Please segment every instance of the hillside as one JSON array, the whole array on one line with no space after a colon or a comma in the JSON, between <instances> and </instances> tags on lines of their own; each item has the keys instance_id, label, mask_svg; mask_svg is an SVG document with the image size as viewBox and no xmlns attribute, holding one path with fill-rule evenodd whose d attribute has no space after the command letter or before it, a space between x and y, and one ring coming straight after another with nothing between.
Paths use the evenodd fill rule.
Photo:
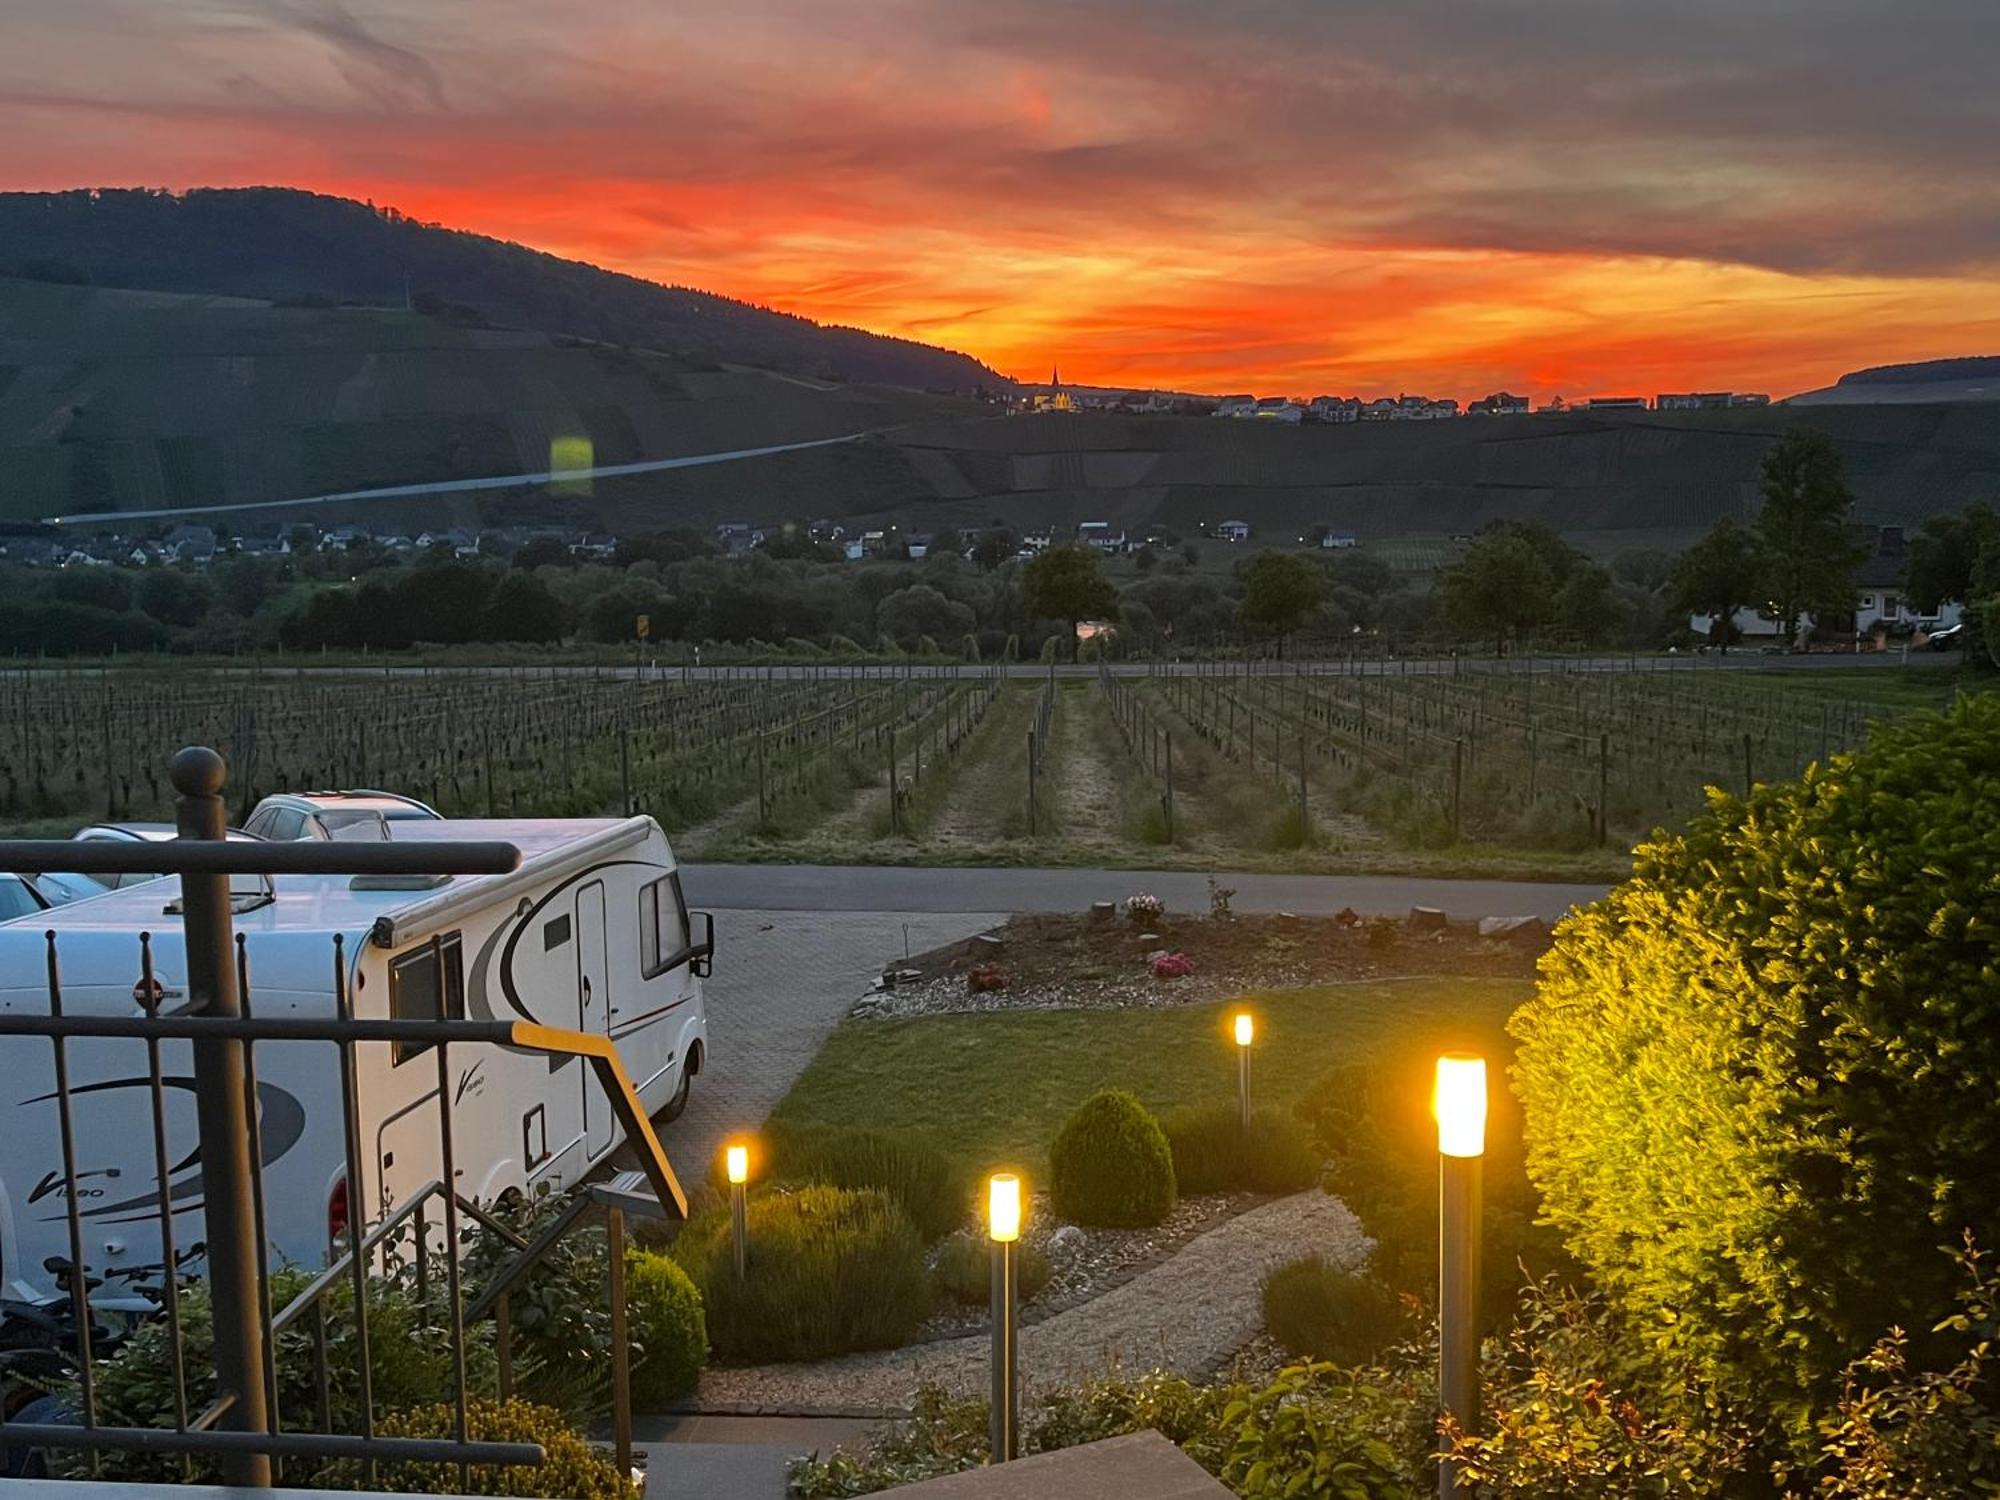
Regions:
<instances>
[{"instance_id":1,"label":"hillside","mask_svg":"<svg viewBox=\"0 0 2000 1500\"><path fill-rule=\"evenodd\" d=\"M0 193L0 273L116 287L291 300L312 299L453 309L464 318L647 347L704 360L760 365L803 375L942 391L1001 389L1008 382L966 355L853 329L831 327L692 289L664 286L483 236L427 225L363 203L288 189L163 191L80 190L58 193Z\"/></svg>"},{"instance_id":2,"label":"hillside","mask_svg":"<svg viewBox=\"0 0 2000 1500\"><path fill-rule=\"evenodd\" d=\"M1541 519L1593 550L1685 543L1720 516L1754 514L1757 462L1773 438L1796 422L1825 429L1842 448L1863 520L1907 524L2000 495L2000 424L1977 405L1882 404L1290 427L1208 418L1053 416L998 418L985 404L891 388L827 382L378 309L281 307L251 301L0 280L0 519L278 500L371 487L543 471L558 439L602 465L869 433L865 441L701 467L596 480L590 491L461 493L318 506L310 519L384 521L407 527L558 515L626 530L793 518L896 519L923 530L1004 522L1022 530L1094 519L1187 532L1234 517L1277 539L1323 524L1367 539L1445 538L1505 517ZM308 518L305 512L268 510L259 523ZM1403 551L1434 558L1430 542Z\"/></svg>"},{"instance_id":3,"label":"hillside","mask_svg":"<svg viewBox=\"0 0 2000 1500\"><path fill-rule=\"evenodd\" d=\"M474 478L548 469L554 442L601 465L809 440L980 410L976 403L885 387L828 383L520 332L472 329L397 310L274 307L253 301L0 280L0 519L285 499L372 486Z\"/></svg>"},{"instance_id":4,"label":"hillside","mask_svg":"<svg viewBox=\"0 0 2000 1500\"><path fill-rule=\"evenodd\" d=\"M1790 404L1804 406L1870 404L2000 402L2000 356L1971 356L1874 367L1843 374L1834 386L1802 393L1789 399Z\"/></svg>"}]
</instances>

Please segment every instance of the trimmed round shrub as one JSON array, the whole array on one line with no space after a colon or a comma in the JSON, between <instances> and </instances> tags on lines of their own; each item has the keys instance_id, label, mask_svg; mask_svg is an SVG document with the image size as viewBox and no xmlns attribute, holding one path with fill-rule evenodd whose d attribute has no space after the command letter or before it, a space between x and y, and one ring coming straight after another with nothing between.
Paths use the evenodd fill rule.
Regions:
<instances>
[{"instance_id":1,"label":"trimmed round shrub","mask_svg":"<svg viewBox=\"0 0 2000 1500\"><path fill-rule=\"evenodd\" d=\"M1147 1227L1160 1223L1178 1201L1171 1148L1157 1121L1131 1093L1108 1089L1089 1098L1067 1119L1050 1151L1050 1186L1052 1205L1059 1218L1080 1224L1110 1227Z\"/></svg>"},{"instance_id":2,"label":"trimmed round shrub","mask_svg":"<svg viewBox=\"0 0 2000 1500\"><path fill-rule=\"evenodd\" d=\"M907 1341L930 1311L930 1291L923 1240L888 1193L811 1184L795 1191L770 1190L751 1197L747 1207L747 1275L739 1281L735 1273L728 1212L700 1215L686 1226L671 1251L701 1291L710 1343L720 1356L746 1362L809 1359L860 1350L895 1347Z\"/></svg>"},{"instance_id":3,"label":"trimmed round shrub","mask_svg":"<svg viewBox=\"0 0 2000 1500\"><path fill-rule=\"evenodd\" d=\"M477 1441L540 1444L546 1457L541 1465L470 1465L463 1481L454 1463L382 1463L372 1479L358 1461L342 1460L324 1467L315 1478L315 1487L404 1493L463 1494L534 1497L569 1497L573 1500L636 1500L640 1489L618 1470L611 1456L592 1447L555 1409L518 1400L471 1399L467 1405L467 1437ZM448 1402L391 1413L376 1427L377 1436L433 1439L455 1437L455 1408Z\"/></svg>"},{"instance_id":4,"label":"trimmed round shrub","mask_svg":"<svg viewBox=\"0 0 2000 1500\"><path fill-rule=\"evenodd\" d=\"M696 1390L709 1347L702 1296L687 1273L667 1255L637 1249L627 1255L628 1328L641 1353L631 1368L631 1392L637 1408L644 1410L658 1410Z\"/></svg>"},{"instance_id":5,"label":"trimmed round shrub","mask_svg":"<svg viewBox=\"0 0 2000 1500\"><path fill-rule=\"evenodd\" d=\"M1370 1362L1399 1335L1404 1319L1398 1296L1371 1276L1338 1268L1313 1254L1272 1270L1262 1282L1261 1301L1267 1331L1292 1355L1352 1366Z\"/></svg>"},{"instance_id":6,"label":"trimmed round shrub","mask_svg":"<svg viewBox=\"0 0 2000 1500\"><path fill-rule=\"evenodd\" d=\"M969 1204L966 1188L947 1157L915 1135L826 1125L797 1125L774 1121L763 1132L768 1156L760 1174L770 1182L819 1183L850 1189L879 1189L891 1195L927 1242L939 1239L965 1222Z\"/></svg>"},{"instance_id":7,"label":"trimmed round shrub","mask_svg":"<svg viewBox=\"0 0 2000 1500\"><path fill-rule=\"evenodd\" d=\"M1718 792L1682 835L1660 836L1636 850L1633 878L1557 927L1536 997L1514 1017L1528 1162L1548 1216L1636 1327L1733 1394L1772 1401L1796 1419L1837 1399L1842 1368L1891 1325L1926 1331L1950 1312L1957 1271L1940 1249L1969 1230L1986 1246L2000 1238L2000 1175L1993 1168L2000 1109L2000 696L1987 694L1878 727L1865 748L1741 800Z\"/></svg>"},{"instance_id":8,"label":"trimmed round shrub","mask_svg":"<svg viewBox=\"0 0 2000 1500\"><path fill-rule=\"evenodd\" d=\"M992 1246L982 1230L963 1229L946 1238L937 1248L931 1271L938 1289L956 1302L976 1307L990 1304ZM1047 1256L1039 1244L1023 1237L1016 1245L1016 1278L1019 1297L1023 1300L1034 1297L1048 1282L1052 1270Z\"/></svg>"},{"instance_id":9,"label":"trimmed round shrub","mask_svg":"<svg viewBox=\"0 0 2000 1500\"><path fill-rule=\"evenodd\" d=\"M1293 1115L1270 1109L1254 1110L1249 1131L1244 1131L1237 1106L1220 1104L1179 1109L1160 1119L1171 1150L1176 1186L1181 1195L1237 1191L1279 1194L1296 1192L1315 1185L1321 1173L1321 1160L1308 1131Z\"/></svg>"}]
</instances>

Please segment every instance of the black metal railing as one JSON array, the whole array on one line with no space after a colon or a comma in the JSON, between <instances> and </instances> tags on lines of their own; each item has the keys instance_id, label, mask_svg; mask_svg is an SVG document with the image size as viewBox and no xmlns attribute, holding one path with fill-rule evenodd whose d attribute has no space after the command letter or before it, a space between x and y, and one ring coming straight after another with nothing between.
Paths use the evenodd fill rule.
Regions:
<instances>
[{"instance_id":1,"label":"black metal railing","mask_svg":"<svg viewBox=\"0 0 2000 1500\"><path fill-rule=\"evenodd\" d=\"M467 1323L493 1317L503 1398L514 1385L508 1295L593 1210L604 1214L611 1243L612 1399L620 1467L629 1471L631 1442L622 1257L625 1213L685 1217L687 1201L617 1052L607 1038L516 1021L368 1019L356 1016L343 937L332 935L329 1015L257 1015L248 942L232 931L231 874L442 875L511 873L520 852L504 843L225 842L222 761L211 750L187 749L172 760L179 838L155 843L0 841L0 870L179 875L186 1003L169 1012L150 933L137 933L136 1015L97 1014L66 1007L57 932L45 934L46 1010L0 1012L0 1038L45 1038L51 1047L68 1255L47 1267L67 1289L74 1361L73 1421L0 1421L0 1453L37 1449L97 1456L116 1451L208 1456L230 1485L270 1486L287 1459L376 1463L534 1464L544 1457L538 1444L475 1440L468 1430ZM151 1290L166 1326L173 1426L118 1426L100 1421L92 1292L99 1286L85 1250L71 1045L81 1039L143 1043L162 1285ZM532 1241L458 1190L451 1049L472 1046L584 1059L620 1124L639 1171L582 1189ZM318 1273L280 1308L274 1305L257 1058L260 1044L332 1044L338 1056L347 1224ZM368 1329L370 1278L395 1255L414 1269L421 1309L438 1302L430 1278L442 1271L443 1332L449 1341L454 1429L447 1439L378 1436ZM435 1053L438 1175L369 1222L357 1047L385 1042ZM192 1055L203 1237L198 1246L178 1244L174 1174L195 1158L170 1151L164 1046L185 1043ZM279 1336L310 1318L316 1431L284 1431L279 1406ZM213 1317L213 1391L198 1409L192 1400L180 1301L189 1264L200 1259ZM328 1338L335 1293L350 1293L359 1432L334 1433ZM469 1304L462 1269L468 1219L512 1252ZM431 940L441 994L446 983L442 939Z\"/></svg>"}]
</instances>

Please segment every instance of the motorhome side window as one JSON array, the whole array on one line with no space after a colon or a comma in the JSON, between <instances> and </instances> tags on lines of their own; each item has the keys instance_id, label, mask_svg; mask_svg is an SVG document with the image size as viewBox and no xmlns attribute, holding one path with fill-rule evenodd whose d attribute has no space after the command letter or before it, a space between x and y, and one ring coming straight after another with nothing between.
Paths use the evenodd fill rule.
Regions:
<instances>
[{"instance_id":1,"label":"motorhome side window","mask_svg":"<svg viewBox=\"0 0 2000 1500\"><path fill-rule=\"evenodd\" d=\"M640 890L640 932L642 977L655 978L668 964L685 953L688 946L687 919L677 880L670 875L647 884Z\"/></svg>"},{"instance_id":2,"label":"motorhome side window","mask_svg":"<svg viewBox=\"0 0 2000 1500\"><path fill-rule=\"evenodd\" d=\"M436 943L428 942L393 960L390 966L389 1007L391 1019L421 1021L465 1018L462 947L459 935L455 933ZM394 1063L398 1065L429 1050L430 1043L394 1043ZM440 977L438 959L442 955L444 973Z\"/></svg>"}]
</instances>

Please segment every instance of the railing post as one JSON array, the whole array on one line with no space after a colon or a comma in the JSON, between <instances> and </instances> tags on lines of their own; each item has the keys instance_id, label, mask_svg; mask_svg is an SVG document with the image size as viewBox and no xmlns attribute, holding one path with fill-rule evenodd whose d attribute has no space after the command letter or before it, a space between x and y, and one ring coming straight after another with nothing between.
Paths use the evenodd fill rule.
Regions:
<instances>
[{"instance_id":1,"label":"railing post","mask_svg":"<svg viewBox=\"0 0 2000 1500\"><path fill-rule=\"evenodd\" d=\"M606 1217L611 1334L612 1385L615 1459L620 1476L629 1476L632 1471L632 1421L627 1317L624 1218L623 1210L613 1205L606 1210Z\"/></svg>"},{"instance_id":2,"label":"railing post","mask_svg":"<svg viewBox=\"0 0 2000 1500\"><path fill-rule=\"evenodd\" d=\"M219 1424L228 1431L269 1433L258 1250L252 1205L253 1189L245 1043L236 1039L212 1039L192 1043L200 1138L208 1274L213 1308L215 1365L220 1390L235 1397ZM242 1013L232 952L232 924L228 874L181 874L187 979L192 1010L197 1014L235 1019ZM228 774L222 758L210 748L188 746L173 756L168 773L177 793L176 820L178 837L219 842L226 837L226 811L221 794ZM267 1488L273 1481L269 1455L229 1451L217 1459L226 1484Z\"/></svg>"}]
</instances>

